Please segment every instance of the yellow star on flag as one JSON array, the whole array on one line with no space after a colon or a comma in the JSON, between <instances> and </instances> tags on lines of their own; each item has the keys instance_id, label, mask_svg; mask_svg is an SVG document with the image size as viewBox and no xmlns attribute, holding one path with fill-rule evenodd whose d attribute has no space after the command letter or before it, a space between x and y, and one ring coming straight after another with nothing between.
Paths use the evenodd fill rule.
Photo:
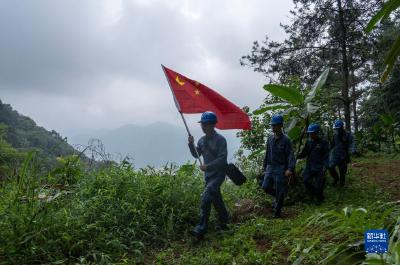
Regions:
<instances>
[{"instance_id":1,"label":"yellow star on flag","mask_svg":"<svg viewBox=\"0 0 400 265\"><path fill-rule=\"evenodd\" d=\"M186 83L185 82L180 80L179 76L176 76L175 81L181 86L182 86Z\"/></svg>"},{"instance_id":2,"label":"yellow star on flag","mask_svg":"<svg viewBox=\"0 0 400 265\"><path fill-rule=\"evenodd\" d=\"M196 96L197 95L201 94L200 93L200 92L197 88L195 91Z\"/></svg>"}]
</instances>

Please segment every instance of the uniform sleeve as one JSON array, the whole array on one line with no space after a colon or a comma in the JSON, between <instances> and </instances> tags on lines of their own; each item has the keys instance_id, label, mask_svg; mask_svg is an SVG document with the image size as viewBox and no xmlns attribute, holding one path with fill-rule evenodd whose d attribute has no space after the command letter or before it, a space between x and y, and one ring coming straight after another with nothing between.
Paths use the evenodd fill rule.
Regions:
<instances>
[{"instance_id":1,"label":"uniform sleeve","mask_svg":"<svg viewBox=\"0 0 400 265\"><path fill-rule=\"evenodd\" d=\"M190 151L193 157L198 158L201 156L201 148L200 150L199 145L201 138L198 142L197 146L196 148L192 142L192 144L188 144ZM197 153L196 155L196 151L197 149Z\"/></svg>"},{"instance_id":2,"label":"uniform sleeve","mask_svg":"<svg viewBox=\"0 0 400 265\"><path fill-rule=\"evenodd\" d=\"M227 162L227 143L225 138L221 138L218 142L217 144L218 150L216 159L215 159L206 165L207 166L207 170L213 170L219 168L225 167Z\"/></svg>"},{"instance_id":3,"label":"uniform sleeve","mask_svg":"<svg viewBox=\"0 0 400 265\"><path fill-rule=\"evenodd\" d=\"M294 172L296 162L293 150L291 141L288 139L287 138L286 151L285 149L286 154L288 169L293 172Z\"/></svg>"},{"instance_id":4,"label":"uniform sleeve","mask_svg":"<svg viewBox=\"0 0 400 265\"><path fill-rule=\"evenodd\" d=\"M263 162L263 172L267 171L266 170L268 158L270 152L269 151L269 138L267 138L266 146L265 149L266 151L265 156Z\"/></svg>"}]
</instances>

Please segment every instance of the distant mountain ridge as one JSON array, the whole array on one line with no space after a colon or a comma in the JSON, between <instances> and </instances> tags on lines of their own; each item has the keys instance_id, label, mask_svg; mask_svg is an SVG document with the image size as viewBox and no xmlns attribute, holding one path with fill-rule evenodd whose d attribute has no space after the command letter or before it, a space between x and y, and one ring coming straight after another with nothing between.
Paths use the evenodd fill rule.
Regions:
<instances>
[{"instance_id":1,"label":"distant mountain ridge","mask_svg":"<svg viewBox=\"0 0 400 265\"><path fill-rule=\"evenodd\" d=\"M30 118L19 113L9 105L0 101L0 124L5 124L7 127L5 138L14 148L21 151L38 150L42 163L47 168L55 164L55 158L61 156L65 156L77 153L76 149L81 150L83 149L77 145L87 146L90 139L100 139L104 145L106 152L113 155L115 160L128 156L133 159L134 165L138 168L146 166L162 166L170 162L178 163L179 164L194 160L189 151L187 144L187 133L184 127L162 122L158 122L143 126L130 124L114 129L98 129L79 135L66 138L61 136L59 133L53 130L49 131L44 128L39 126ZM232 159L234 153L239 146L239 139L235 138L235 131L220 131L220 133L226 137L228 142L228 159ZM203 134L197 123L191 130L197 139Z\"/></svg>"},{"instance_id":2,"label":"distant mountain ridge","mask_svg":"<svg viewBox=\"0 0 400 265\"><path fill-rule=\"evenodd\" d=\"M155 166L162 166L169 162L174 162L179 164L194 160L188 149L187 142L187 131L182 127L163 122L158 122L144 126L129 124L113 130L99 130L75 136L69 138L69 143L74 144L87 145L90 139L96 138L100 139L103 143L107 152L114 154L120 154L122 157L127 156L133 158L133 162L136 167L143 167L148 165ZM220 133L228 139L228 148L230 151L230 158L233 154L239 146L239 140L234 137L232 133L227 133L224 131ZM196 135L201 135L200 127L192 132Z\"/></svg>"}]
</instances>

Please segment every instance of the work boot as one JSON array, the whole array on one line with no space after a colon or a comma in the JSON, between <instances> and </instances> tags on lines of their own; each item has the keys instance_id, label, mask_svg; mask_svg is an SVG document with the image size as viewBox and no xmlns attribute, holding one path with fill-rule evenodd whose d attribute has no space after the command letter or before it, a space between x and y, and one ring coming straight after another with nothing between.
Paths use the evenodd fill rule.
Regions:
<instances>
[{"instance_id":1,"label":"work boot","mask_svg":"<svg viewBox=\"0 0 400 265\"><path fill-rule=\"evenodd\" d=\"M194 229L190 231L190 234L195 237L199 240L203 239L204 237L205 231L201 231L198 227L195 227Z\"/></svg>"}]
</instances>

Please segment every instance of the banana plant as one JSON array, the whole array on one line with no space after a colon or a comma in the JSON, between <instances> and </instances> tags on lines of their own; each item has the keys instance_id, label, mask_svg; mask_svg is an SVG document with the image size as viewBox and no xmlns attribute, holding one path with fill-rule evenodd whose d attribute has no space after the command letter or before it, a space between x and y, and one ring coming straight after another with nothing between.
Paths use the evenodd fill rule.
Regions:
<instances>
[{"instance_id":1,"label":"banana plant","mask_svg":"<svg viewBox=\"0 0 400 265\"><path fill-rule=\"evenodd\" d=\"M282 111L283 116L290 119L286 128L287 134L292 141L300 142L299 147L300 148L302 140L305 134L307 126L309 125L311 115L315 113L319 110L320 106L314 102L315 97L317 93L324 85L329 74L329 70L327 67L317 79L308 91L308 93L302 92L299 85L266 84L263 88L274 96L280 99L280 102L261 107L253 112L256 115L262 114L268 111Z\"/></svg>"},{"instance_id":2,"label":"banana plant","mask_svg":"<svg viewBox=\"0 0 400 265\"><path fill-rule=\"evenodd\" d=\"M382 8L373 16L367 25L365 29L367 33L371 32L378 22L382 22L390 17L391 13L400 8L400 0L389 0L384 3ZM397 37L392 46L387 54L384 62L386 67L382 76L381 79L382 82L386 81L396 62L396 61L400 54L400 36Z\"/></svg>"}]
</instances>

